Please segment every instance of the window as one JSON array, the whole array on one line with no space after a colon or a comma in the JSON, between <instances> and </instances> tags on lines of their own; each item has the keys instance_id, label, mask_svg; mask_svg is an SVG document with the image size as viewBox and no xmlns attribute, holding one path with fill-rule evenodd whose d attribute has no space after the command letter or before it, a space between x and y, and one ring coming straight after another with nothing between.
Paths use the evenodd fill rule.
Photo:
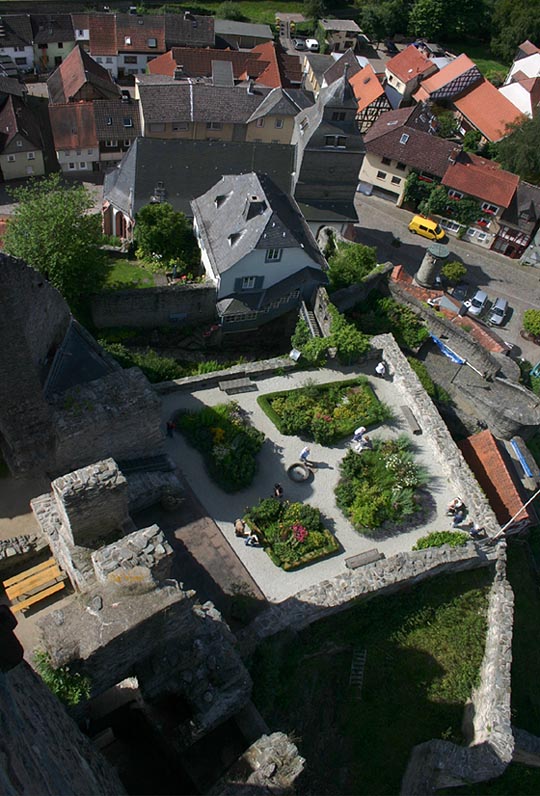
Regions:
<instances>
[{"instance_id":1,"label":"window","mask_svg":"<svg viewBox=\"0 0 540 796\"><path fill-rule=\"evenodd\" d=\"M57 45L58 49L63 49L63 42L58 42Z\"/></svg>"},{"instance_id":2,"label":"window","mask_svg":"<svg viewBox=\"0 0 540 796\"><path fill-rule=\"evenodd\" d=\"M342 111L336 111L332 113L332 121L345 121L346 117L346 113Z\"/></svg>"},{"instance_id":3,"label":"window","mask_svg":"<svg viewBox=\"0 0 540 796\"><path fill-rule=\"evenodd\" d=\"M12 162L11 163L16 161L16 156L12 154L11 154L7 156L7 158L8 162Z\"/></svg>"},{"instance_id":4,"label":"window","mask_svg":"<svg viewBox=\"0 0 540 796\"><path fill-rule=\"evenodd\" d=\"M86 170L87 166L87 165L85 161L81 161L79 164L80 171L81 170Z\"/></svg>"},{"instance_id":5,"label":"window","mask_svg":"<svg viewBox=\"0 0 540 796\"><path fill-rule=\"evenodd\" d=\"M484 241L488 237L487 233L479 231L477 234L477 237L479 241Z\"/></svg>"},{"instance_id":6,"label":"window","mask_svg":"<svg viewBox=\"0 0 540 796\"><path fill-rule=\"evenodd\" d=\"M462 199L464 195L463 193L455 190L451 188L448 192L448 196L453 199L458 200Z\"/></svg>"},{"instance_id":7,"label":"window","mask_svg":"<svg viewBox=\"0 0 540 796\"><path fill-rule=\"evenodd\" d=\"M126 138L123 142L123 146L126 148L129 148L131 144L131 141L127 139Z\"/></svg>"},{"instance_id":8,"label":"window","mask_svg":"<svg viewBox=\"0 0 540 796\"><path fill-rule=\"evenodd\" d=\"M209 130L221 130L222 128L222 123L216 122L207 122L206 125L206 129Z\"/></svg>"},{"instance_id":9,"label":"window","mask_svg":"<svg viewBox=\"0 0 540 796\"><path fill-rule=\"evenodd\" d=\"M20 66L27 65L27 58L25 57L15 57L15 64Z\"/></svg>"},{"instance_id":10,"label":"window","mask_svg":"<svg viewBox=\"0 0 540 796\"><path fill-rule=\"evenodd\" d=\"M300 123L300 128L301 132L304 132L307 128L309 125L307 117L303 118Z\"/></svg>"},{"instance_id":11,"label":"window","mask_svg":"<svg viewBox=\"0 0 540 796\"><path fill-rule=\"evenodd\" d=\"M68 165L69 170L75 170L76 166L77 165L73 162L70 162Z\"/></svg>"},{"instance_id":12,"label":"window","mask_svg":"<svg viewBox=\"0 0 540 796\"><path fill-rule=\"evenodd\" d=\"M132 43L131 37L130 36L126 36L125 35L124 40L125 45L131 45Z\"/></svg>"},{"instance_id":13,"label":"window","mask_svg":"<svg viewBox=\"0 0 540 796\"><path fill-rule=\"evenodd\" d=\"M263 117L256 119L256 127L263 127L265 121Z\"/></svg>"},{"instance_id":14,"label":"window","mask_svg":"<svg viewBox=\"0 0 540 796\"><path fill-rule=\"evenodd\" d=\"M406 169L406 164L401 162L398 162L396 166L397 169L403 171Z\"/></svg>"},{"instance_id":15,"label":"window","mask_svg":"<svg viewBox=\"0 0 540 796\"><path fill-rule=\"evenodd\" d=\"M484 212L491 214L495 214L499 211L499 207L494 205L487 202L483 202L481 207Z\"/></svg>"},{"instance_id":16,"label":"window","mask_svg":"<svg viewBox=\"0 0 540 796\"><path fill-rule=\"evenodd\" d=\"M255 276L252 276L248 277L244 277L242 280L242 290L253 289L255 286L256 278Z\"/></svg>"},{"instance_id":17,"label":"window","mask_svg":"<svg viewBox=\"0 0 540 796\"><path fill-rule=\"evenodd\" d=\"M35 160L35 152L31 151L32 152L27 152L27 159L30 160Z\"/></svg>"},{"instance_id":18,"label":"window","mask_svg":"<svg viewBox=\"0 0 540 796\"><path fill-rule=\"evenodd\" d=\"M401 182L401 178L400 178L396 176L392 176L391 181L392 184L395 185L399 185Z\"/></svg>"},{"instance_id":19,"label":"window","mask_svg":"<svg viewBox=\"0 0 540 796\"><path fill-rule=\"evenodd\" d=\"M124 117L123 120L123 126L126 128L132 128L133 126L133 122L132 117Z\"/></svg>"},{"instance_id":20,"label":"window","mask_svg":"<svg viewBox=\"0 0 540 796\"><path fill-rule=\"evenodd\" d=\"M345 49L353 48L354 46L354 42L350 40L345 40L344 45Z\"/></svg>"},{"instance_id":21,"label":"window","mask_svg":"<svg viewBox=\"0 0 540 796\"><path fill-rule=\"evenodd\" d=\"M70 155L70 151L64 151L64 155L65 157L69 157Z\"/></svg>"},{"instance_id":22,"label":"window","mask_svg":"<svg viewBox=\"0 0 540 796\"><path fill-rule=\"evenodd\" d=\"M275 120L275 127L279 129L283 128L284 123L283 119L279 118Z\"/></svg>"},{"instance_id":23,"label":"window","mask_svg":"<svg viewBox=\"0 0 540 796\"><path fill-rule=\"evenodd\" d=\"M461 225L459 223L446 219L442 219L440 224L442 228L448 231L456 232L460 230Z\"/></svg>"},{"instance_id":24,"label":"window","mask_svg":"<svg viewBox=\"0 0 540 796\"><path fill-rule=\"evenodd\" d=\"M76 153L77 156L81 156L82 153L81 150L77 150Z\"/></svg>"},{"instance_id":25,"label":"window","mask_svg":"<svg viewBox=\"0 0 540 796\"><path fill-rule=\"evenodd\" d=\"M155 48L157 47L157 39L152 37L147 40L148 47Z\"/></svg>"},{"instance_id":26,"label":"window","mask_svg":"<svg viewBox=\"0 0 540 796\"><path fill-rule=\"evenodd\" d=\"M387 175L388 174L382 171L377 171L377 179L384 180L386 179Z\"/></svg>"},{"instance_id":27,"label":"window","mask_svg":"<svg viewBox=\"0 0 540 796\"><path fill-rule=\"evenodd\" d=\"M104 62L103 61L102 57L100 57L96 56L95 58L96 62L100 63Z\"/></svg>"},{"instance_id":28,"label":"window","mask_svg":"<svg viewBox=\"0 0 540 796\"><path fill-rule=\"evenodd\" d=\"M17 140L16 144L18 148L19 147L22 147L23 143L21 140Z\"/></svg>"},{"instance_id":29,"label":"window","mask_svg":"<svg viewBox=\"0 0 540 796\"><path fill-rule=\"evenodd\" d=\"M344 148L346 145L346 140L347 140L345 136L325 136L325 147L339 147Z\"/></svg>"},{"instance_id":30,"label":"window","mask_svg":"<svg viewBox=\"0 0 540 796\"><path fill-rule=\"evenodd\" d=\"M402 144L406 144L408 141L410 136L408 134L404 133L403 133L400 138L400 143Z\"/></svg>"},{"instance_id":31,"label":"window","mask_svg":"<svg viewBox=\"0 0 540 796\"><path fill-rule=\"evenodd\" d=\"M77 34L79 37L83 37L84 35L84 30L79 29L78 31L77 29Z\"/></svg>"},{"instance_id":32,"label":"window","mask_svg":"<svg viewBox=\"0 0 540 796\"><path fill-rule=\"evenodd\" d=\"M391 163L391 159L387 157L382 157L381 162L382 160L382 164L386 165L390 165Z\"/></svg>"},{"instance_id":33,"label":"window","mask_svg":"<svg viewBox=\"0 0 540 796\"><path fill-rule=\"evenodd\" d=\"M105 146L109 148L112 148L117 147L118 143L117 140L113 139L107 139L105 142Z\"/></svg>"},{"instance_id":34,"label":"window","mask_svg":"<svg viewBox=\"0 0 540 796\"><path fill-rule=\"evenodd\" d=\"M266 258L265 258L267 262L272 261L279 261L281 258L282 254L282 250L280 249L268 249L266 252Z\"/></svg>"},{"instance_id":35,"label":"window","mask_svg":"<svg viewBox=\"0 0 540 796\"><path fill-rule=\"evenodd\" d=\"M124 64L137 64L137 56L129 55L125 55L124 58Z\"/></svg>"},{"instance_id":36,"label":"window","mask_svg":"<svg viewBox=\"0 0 540 796\"><path fill-rule=\"evenodd\" d=\"M184 131L189 129L189 126L187 122L173 122L172 125L172 130L175 131Z\"/></svg>"},{"instance_id":37,"label":"window","mask_svg":"<svg viewBox=\"0 0 540 796\"><path fill-rule=\"evenodd\" d=\"M88 149L87 152L88 155L92 155L93 153L93 149Z\"/></svg>"},{"instance_id":38,"label":"window","mask_svg":"<svg viewBox=\"0 0 540 796\"><path fill-rule=\"evenodd\" d=\"M112 64L113 62L113 61L112 57L106 57L106 63L108 64Z\"/></svg>"}]
</instances>

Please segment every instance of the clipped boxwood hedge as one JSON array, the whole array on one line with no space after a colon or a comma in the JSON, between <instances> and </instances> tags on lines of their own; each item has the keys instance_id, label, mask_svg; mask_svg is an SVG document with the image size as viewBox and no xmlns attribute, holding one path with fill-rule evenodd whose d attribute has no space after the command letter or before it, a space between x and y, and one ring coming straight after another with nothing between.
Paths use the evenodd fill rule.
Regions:
<instances>
[{"instance_id":1,"label":"clipped boxwood hedge","mask_svg":"<svg viewBox=\"0 0 540 796\"><path fill-rule=\"evenodd\" d=\"M268 393L257 398L258 404L280 432L287 436L305 436L321 444L328 444L351 435L359 425L370 426L392 418L392 413L389 407L377 399L366 377L362 376L357 378L320 384L309 384L297 389Z\"/></svg>"}]
</instances>

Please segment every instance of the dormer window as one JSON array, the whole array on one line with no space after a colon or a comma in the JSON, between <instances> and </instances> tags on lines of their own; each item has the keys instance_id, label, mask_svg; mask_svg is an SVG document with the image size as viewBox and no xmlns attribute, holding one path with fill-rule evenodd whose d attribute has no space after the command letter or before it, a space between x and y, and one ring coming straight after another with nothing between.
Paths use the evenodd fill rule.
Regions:
<instances>
[{"instance_id":1,"label":"dormer window","mask_svg":"<svg viewBox=\"0 0 540 796\"><path fill-rule=\"evenodd\" d=\"M406 144L408 141L410 137L409 134L405 133L403 133L400 138L400 144Z\"/></svg>"},{"instance_id":2,"label":"dormer window","mask_svg":"<svg viewBox=\"0 0 540 796\"><path fill-rule=\"evenodd\" d=\"M309 123L307 117L305 117L301 120L300 124L300 128L301 132L304 132L307 128Z\"/></svg>"},{"instance_id":3,"label":"dormer window","mask_svg":"<svg viewBox=\"0 0 540 796\"><path fill-rule=\"evenodd\" d=\"M347 140L345 136L325 136L325 147L344 148L346 147L346 140Z\"/></svg>"},{"instance_id":4,"label":"dormer window","mask_svg":"<svg viewBox=\"0 0 540 796\"><path fill-rule=\"evenodd\" d=\"M107 126L112 126L113 121L111 116L108 116L107 119Z\"/></svg>"},{"instance_id":5,"label":"dormer window","mask_svg":"<svg viewBox=\"0 0 540 796\"><path fill-rule=\"evenodd\" d=\"M228 242L231 247L235 245L241 237L242 233L240 232L234 232L236 233L231 233L228 237Z\"/></svg>"},{"instance_id":6,"label":"dormer window","mask_svg":"<svg viewBox=\"0 0 540 796\"><path fill-rule=\"evenodd\" d=\"M123 124L125 128L129 128L133 127L133 121L131 117L124 117L123 122Z\"/></svg>"},{"instance_id":7,"label":"dormer window","mask_svg":"<svg viewBox=\"0 0 540 796\"><path fill-rule=\"evenodd\" d=\"M130 45L132 44L132 40L130 36L126 36L124 40L125 45Z\"/></svg>"},{"instance_id":8,"label":"dormer window","mask_svg":"<svg viewBox=\"0 0 540 796\"><path fill-rule=\"evenodd\" d=\"M342 111L334 111L332 114L332 121L345 121L346 117L346 113Z\"/></svg>"},{"instance_id":9,"label":"dormer window","mask_svg":"<svg viewBox=\"0 0 540 796\"><path fill-rule=\"evenodd\" d=\"M153 38L148 38L147 43L149 48L156 48L157 46L157 39L152 37Z\"/></svg>"},{"instance_id":10,"label":"dormer window","mask_svg":"<svg viewBox=\"0 0 540 796\"><path fill-rule=\"evenodd\" d=\"M220 208L226 200L228 195L224 195L223 194L216 196L216 197L214 201L216 208Z\"/></svg>"}]
</instances>

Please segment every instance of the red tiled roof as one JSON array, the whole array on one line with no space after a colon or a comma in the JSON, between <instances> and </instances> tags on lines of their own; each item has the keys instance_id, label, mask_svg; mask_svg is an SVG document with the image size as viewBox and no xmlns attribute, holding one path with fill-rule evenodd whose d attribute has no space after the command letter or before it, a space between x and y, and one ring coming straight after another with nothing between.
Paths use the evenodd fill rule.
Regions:
<instances>
[{"instance_id":1,"label":"red tiled roof","mask_svg":"<svg viewBox=\"0 0 540 796\"><path fill-rule=\"evenodd\" d=\"M486 139L495 142L505 137L507 125L517 122L523 116L513 104L490 83L484 79L481 83L474 87L465 95L454 101L455 107L475 128L479 130Z\"/></svg>"},{"instance_id":2,"label":"red tiled roof","mask_svg":"<svg viewBox=\"0 0 540 796\"><path fill-rule=\"evenodd\" d=\"M540 52L540 49L529 40L527 40L518 46L519 51L520 51L526 55L531 55Z\"/></svg>"},{"instance_id":3,"label":"red tiled roof","mask_svg":"<svg viewBox=\"0 0 540 796\"><path fill-rule=\"evenodd\" d=\"M499 523L503 526L518 512L525 502L520 493L517 478L510 469L511 464L501 446L489 430L485 430L457 443L465 459L487 496ZM526 519L535 519L525 508L516 519L516 523Z\"/></svg>"},{"instance_id":4,"label":"red tiled roof","mask_svg":"<svg viewBox=\"0 0 540 796\"><path fill-rule=\"evenodd\" d=\"M90 51L93 56L113 55L117 54L116 25L117 14L92 14L89 18L89 41Z\"/></svg>"},{"instance_id":5,"label":"red tiled roof","mask_svg":"<svg viewBox=\"0 0 540 796\"><path fill-rule=\"evenodd\" d=\"M108 71L94 60L81 46L77 45L67 56L48 79L47 84L50 103L61 104L78 98L77 94L87 84L92 85L97 96L104 97L110 97L121 94L118 87L112 80ZM83 99L91 99L87 94Z\"/></svg>"},{"instance_id":6,"label":"red tiled roof","mask_svg":"<svg viewBox=\"0 0 540 796\"><path fill-rule=\"evenodd\" d=\"M73 28L77 30L89 29L89 13L72 13L71 16Z\"/></svg>"},{"instance_id":7,"label":"red tiled roof","mask_svg":"<svg viewBox=\"0 0 540 796\"><path fill-rule=\"evenodd\" d=\"M358 102L358 112L362 111L383 94L384 94L384 89L371 65L367 64L364 68L349 78L349 82L353 89L356 98Z\"/></svg>"},{"instance_id":8,"label":"red tiled roof","mask_svg":"<svg viewBox=\"0 0 540 796\"><path fill-rule=\"evenodd\" d=\"M137 16L126 14L118 14L116 20L116 39L117 51L127 53L163 53L165 49L165 16L145 15ZM157 46L151 46L147 43L154 38ZM128 38L130 43L125 42Z\"/></svg>"},{"instance_id":9,"label":"red tiled roof","mask_svg":"<svg viewBox=\"0 0 540 796\"><path fill-rule=\"evenodd\" d=\"M430 72L436 69L436 65L414 46L411 45L387 61L386 69L396 76L400 80L404 83L408 82L412 79L421 75L426 72Z\"/></svg>"},{"instance_id":10,"label":"red tiled roof","mask_svg":"<svg viewBox=\"0 0 540 796\"><path fill-rule=\"evenodd\" d=\"M430 94L445 86L455 79L476 66L474 62L465 54L461 54L435 74L422 81L419 90L413 95L417 101L422 101L428 99Z\"/></svg>"},{"instance_id":11,"label":"red tiled roof","mask_svg":"<svg viewBox=\"0 0 540 796\"><path fill-rule=\"evenodd\" d=\"M495 161L486 160L471 153L462 152L457 161L448 167L442 179L442 184L463 193L501 207L508 208L519 184L518 176L502 169Z\"/></svg>"},{"instance_id":12,"label":"red tiled roof","mask_svg":"<svg viewBox=\"0 0 540 796\"><path fill-rule=\"evenodd\" d=\"M95 125L93 102L81 102L62 105L49 106L49 114L55 149L60 150L76 149L97 146L98 142Z\"/></svg>"}]
</instances>

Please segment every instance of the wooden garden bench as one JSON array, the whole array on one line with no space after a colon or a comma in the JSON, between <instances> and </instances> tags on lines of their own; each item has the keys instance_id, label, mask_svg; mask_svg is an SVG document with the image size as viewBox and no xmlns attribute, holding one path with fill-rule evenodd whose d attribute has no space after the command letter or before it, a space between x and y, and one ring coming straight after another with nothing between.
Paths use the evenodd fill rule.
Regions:
<instances>
[{"instance_id":1,"label":"wooden garden bench","mask_svg":"<svg viewBox=\"0 0 540 796\"><path fill-rule=\"evenodd\" d=\"M422 434L422 430L420 426L413 413L408 406L402 405L400 408L413 434L417 435Z\"/></svg>"},{"instance_id":2,"label":"wooden garden bench","mask_svg":"<svg viewBox=\"0 0 540 796\"><path fill-rule=\"evenodd\" d=\"M3 582L6 594L12 604L13 612L23 611L32 605L63 589L65 585L66 574L61 571L53 557L44 562L20 573Z\"/></svg>"},{"instance_id":3,"label":"wooden garden bench","mask_svg":"<svg viewBox=\"0 0 540 796\"><path fill-rule=\"evenodd\" d=\"M355 569L360 567L377 561L386 557L377 548L373 548L345 559L345 566L349 569Z\"/></svg>"},{"instance_id":4,"label":"wooden garden bench","mask_svg":"<svg viewBox=\"0 0 540 796\"><path fill-rule=\"evenodd\" d=\"M239 379L235 379L220 381L219 384L219 389L225 392L229 395L245 392L257 389L256 385L248 378L241 378Z\"/></svg>"}]
</instances>

